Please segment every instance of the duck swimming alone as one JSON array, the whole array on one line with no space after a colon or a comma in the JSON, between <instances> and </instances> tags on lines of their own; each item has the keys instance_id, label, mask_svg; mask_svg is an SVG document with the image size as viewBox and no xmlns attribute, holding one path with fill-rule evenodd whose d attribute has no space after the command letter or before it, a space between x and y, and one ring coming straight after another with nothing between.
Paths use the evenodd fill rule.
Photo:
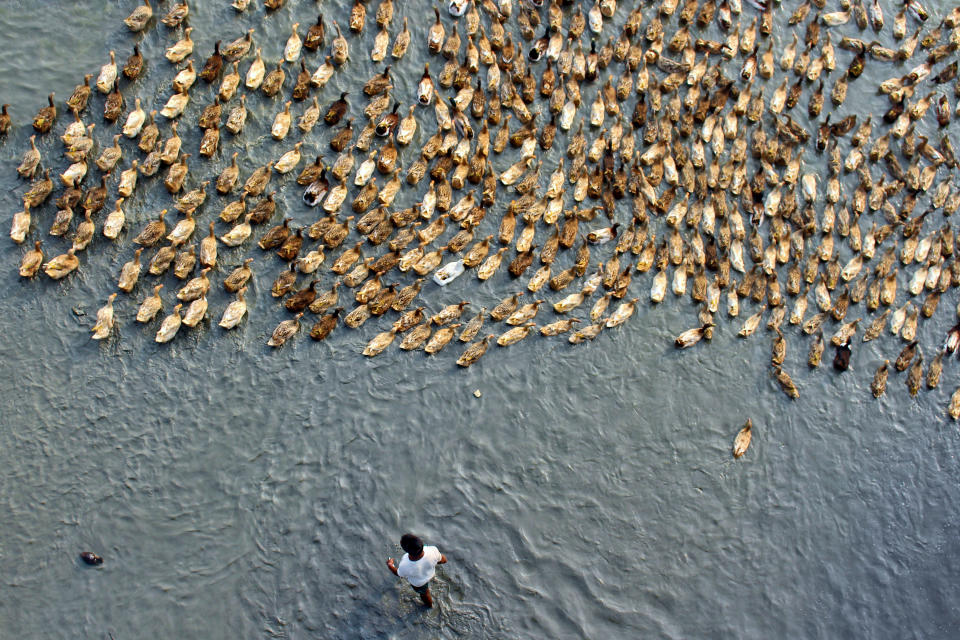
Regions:
<instances>
[{"instance_id":1,"label":"duck swimming alone","mask_svg":"<svg viewBox=\"0 0 960 640\"><path fill-rule=\"evenodd\" d=\"M752 422L749 418L741 430L740 430L735 438L733 446L733 456L738 459L742 457L746 452L751 442L752 434Z\"/></svg>"}]
</instances>

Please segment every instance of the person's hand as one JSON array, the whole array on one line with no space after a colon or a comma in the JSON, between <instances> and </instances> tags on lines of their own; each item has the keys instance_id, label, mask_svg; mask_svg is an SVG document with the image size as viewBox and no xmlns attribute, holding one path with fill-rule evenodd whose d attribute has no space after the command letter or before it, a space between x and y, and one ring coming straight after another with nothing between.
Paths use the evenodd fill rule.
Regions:
<instances>
[{"instance_id":1,"label":"person's hand","mask_svg":"<svg viewBox=\"0 0 960 640\"><path fill-rule=\"evenodd\" d=\"M395 568L394 559L391 557L386 560L386 565L392 570L396 569Z\"/></svg>"}]
</instances>

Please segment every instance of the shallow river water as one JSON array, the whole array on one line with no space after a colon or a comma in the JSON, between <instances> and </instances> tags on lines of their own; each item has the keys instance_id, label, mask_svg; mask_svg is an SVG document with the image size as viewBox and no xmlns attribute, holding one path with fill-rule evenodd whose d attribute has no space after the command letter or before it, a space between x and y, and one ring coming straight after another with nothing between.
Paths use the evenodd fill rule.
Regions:
<instances>
[{"instance_id":1,"label":"shallow river water","mask_svg":"<svg viewBox=\"0 0 960 640\"><path fill-rule=\"evenodd\" d=\"M899 373L878 402L868 392L873 370L902 347L891 335L856 348L850 372L806 368L807 340L791 325L787 365L802 392L798 401L787 399L769 372L770 334L762 329L748 341L735 337L742 320L720 320L713 341L678 352L672 338L697 323L691 303L673 297L657 308L647 303L650 275L636 277L632 288L642 301L631 321L584 346L540 337L491 351L469 370L455 366L457 344L434 357L390 349L370 360L359 353L384 321L355 332L342 328L322 344L301 335L276 351L264 343L285 313L268 294L279 260L257 269L248 320L230 334L209 323L160 346L132 317L148 288L143 279L132 297L117 300L118 333L102 344L89 340L89 326L132 252L129 239L169 198L156 176L127 203L128 229L117 246L98 236L66 281L21 280L15 271L24 247L0 241L0 471L0 638L951 638L960 626L960 460L960 434L944 410L960 379L957 362L947 362L940 388L910 398ZM7 226L25 188L14 171L30 134L29 120L53 90L60 106L84 73L96 73L111 48L125 61L134 40L121 22L135 3L112 0L45 1L7 0L0 5L0 79L16 125L0 146L0 209ZM237 15L226 0L193 0L190 18L199 62L217 39L232 40L251 26L268 62L278 57L294 20L309 25L319 10L345 24L347 2L293 0L267 16L261 6ZM252 103L250 132L236 139L225 134L216 159L192 161L188 187L217 174L240 150L244 175L293 146L268 137L279 98ZM383 564L407 529L418 532L450 558L435 581L436 608L426 613ZM159 109L169 95L170 66L161 53L177 37L159 23L142 36L149 73L123 92ZM421 298L431 311L462 298L490 307L515 288L504 270L484 284L467 275L445 289L426 284ZM423 65L426 2L398 1L395 25L409 15L414 39L394 78L408 105ZM319 95L323 107L349 86L355 92L379 67L364 54L375 33L373 1L364 35L349 38L354 59ZM920 326L921 345L937 345L954 321L959 289L946 292L935 317ZM274 178L282 211L302 224L314 220L292 180ZM196 151L195 117L216 91L199 81L181 127L185 148ZM731 440L747 417L755 424L753 444L743 460L731 462ZM883 108L883 99L852 90L839 115ZM102 147L116 128L101 119L102 98L94 96L88 118ZM49 133L39 145L57 173L65 168L60 140ZM322 122L307 139L305 160L325 148L329 132ZM215 319L230 298L221 290L222 265L210 298ZM94 569L77 560L80 550L97 551L106 563ZM220 262L233 268L248 251L221 248ZM891 73L869 67L859 83L871 87ZM567 145L563 132L547 160L550 173ZM225 200L213 194L206 211L217 212ZM44 249L57 252L65 242L49 238ZM127 143L123 165L139 153ZM773 37L783 38L784 14ZM321 59L307 53L310 70Z\"/></svg>"}]
</instances>

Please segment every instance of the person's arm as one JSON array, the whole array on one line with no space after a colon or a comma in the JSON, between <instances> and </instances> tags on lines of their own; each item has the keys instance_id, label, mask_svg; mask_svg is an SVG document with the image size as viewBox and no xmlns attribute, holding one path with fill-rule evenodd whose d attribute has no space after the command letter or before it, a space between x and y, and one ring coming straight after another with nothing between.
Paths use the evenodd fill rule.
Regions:
<instances>
[{"instance_id":1,"label":"person's arm","mask_svg":"<svg viewBox=\"0 0 960 640\"><path fill-rule=\"evenodd\" d=\"M398 571L396 566L392 557L391 557L386 560L386 564L388 568L393 574L399 576Z\"/></svg>"},{"instance_id":2,"label":"person's arm","mask_svg":"<svg viewBox=\"0 0 960 640\"><path fill-rule=\"evenodd\" d=\"M440 559L437 564L443 564L447 563L447 559L446 556L441 553L441 555Z\"/></svg>"}]
</instances>

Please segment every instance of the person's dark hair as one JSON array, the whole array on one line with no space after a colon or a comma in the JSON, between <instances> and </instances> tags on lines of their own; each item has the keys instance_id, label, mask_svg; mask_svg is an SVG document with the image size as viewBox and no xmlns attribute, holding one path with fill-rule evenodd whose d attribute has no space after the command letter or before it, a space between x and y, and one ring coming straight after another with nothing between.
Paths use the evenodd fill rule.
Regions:
<instances>
[{"instance_id":1,"label":"person's dark hair","mask_svg":"<svg viewBox=\"0 0 960 640\"><path fill-rule=\"evenodd\" d=\"M411 556L417 556L423 551L423 541L417 536L411 533L405 533L401 538L400 544L401 548Z\"/></svg>"}]
</instances>

